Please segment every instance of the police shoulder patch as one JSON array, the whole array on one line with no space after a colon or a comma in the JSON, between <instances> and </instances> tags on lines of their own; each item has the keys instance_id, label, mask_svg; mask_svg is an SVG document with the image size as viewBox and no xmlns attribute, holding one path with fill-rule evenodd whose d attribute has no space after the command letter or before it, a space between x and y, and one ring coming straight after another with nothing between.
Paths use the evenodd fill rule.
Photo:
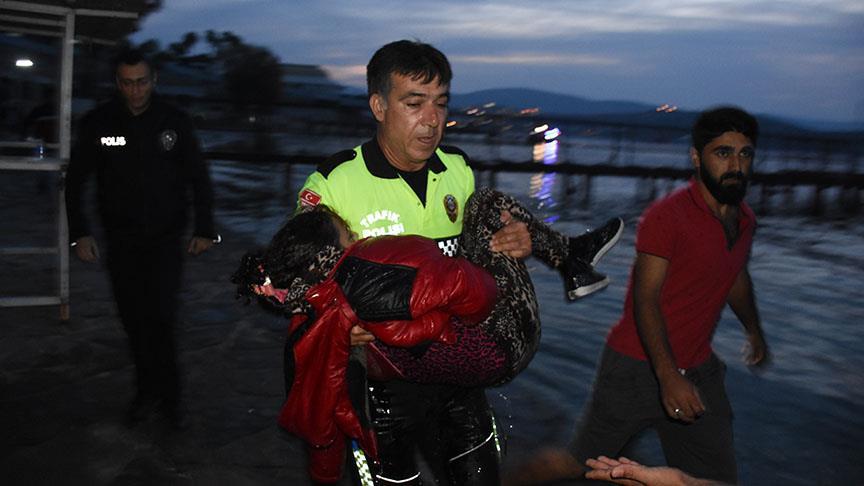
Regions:
<instances>
[{"instance_id":1,"label":"police shoulder patch","mask_svg":"<svg viewBox=\"0 0 864 486\"><path fill-rule=\"evenodd\" d=\"M356 150L348 149L336 153L332 155L323 162L317 166L317 171L327 178L334 169L340 165L357 157Z\"/></svg>"}]
</instances>

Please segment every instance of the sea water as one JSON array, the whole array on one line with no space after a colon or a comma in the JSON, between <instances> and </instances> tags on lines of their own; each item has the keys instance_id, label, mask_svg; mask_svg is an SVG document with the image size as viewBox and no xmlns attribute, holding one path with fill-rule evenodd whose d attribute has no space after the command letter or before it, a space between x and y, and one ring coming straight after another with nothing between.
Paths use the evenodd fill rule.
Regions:
<instances>
[{"instance_id":1,"label":"sea water","mask_svg":"<svg viewBox=\"0 0 864 486\"><path fill-rule=\"evenodd\" d=\"M729 309L723 312L713 342L715 352L728 364L727 389L735 413L734 432L741 484L864 484L864 290L864 218L860 216L807 216L805 193L790 203L787 198L760 217L749 266L772 359L769 367L756 373L742 363L743 329ZM528 368L509 384L487 392L500 419L510 462L539 447L567 445L589 393L599 355L610 326L619 318L633 257L635 230L639 215L648 203L646 181L608 177L594 178L590 203L585 207L563 200L563 176L552 174L508 174L498 175L497 188L514 195L560 231L575 235L618 214L627 224L621 240L598 265L598 270L609 275L612 282L606 290L576 302L566 302L560 277L532 258L528 262L539 300L543 327L540 349ZM297 190L313 167L211 161L217 201L217 220L264 245L294 208ZM664 464L657 437L648 432L638 437L626 452L648 464ZM504 154L518 161L531 157L531 147L521 146L491 148L466 142L462 148L485 157ZM333 138L316 145L323 153L333 152L363 142ZM661 158L680 167L687 163L685 152L679 156L667 154ZM684 182L659 183L653 194L659 196ZM602 160L601 152L584 158ZM281 141L290 151L291 140Z\"/></svg>"}]
</instances>

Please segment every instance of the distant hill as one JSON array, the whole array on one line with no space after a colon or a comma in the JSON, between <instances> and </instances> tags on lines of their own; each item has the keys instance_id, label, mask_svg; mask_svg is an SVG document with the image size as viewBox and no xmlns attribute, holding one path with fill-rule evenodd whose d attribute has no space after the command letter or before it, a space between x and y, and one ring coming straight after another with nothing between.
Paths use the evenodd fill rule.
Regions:
<instances>
[{"instance_id":1,"label":"distant hill","mask_svg":"<svg viewBox=\"0 0 864 486\"><path fill-rule=\"evenodd\" d=\"M542 114L574 116L604 114L629 114L652 111L655 107L647 104L627 101L596 101L576 96L555 93L539 90L524 88L504 88L483 90L464 94L452 94L450 102L452 107L466 107L479 106L494 101L499 108L508 107L517 110L525 108L539 108Z\"/></svg>"},{"instance_id":2,"label":"distant hill","mask_svg":"<svg viewBox=\"0 0 864 486\"><path fill-rule=\"evenodd\" d=\"M502 88L483 90L461 94L453 94L450 101L451 109L478 107L490 102L496 102L496 110L508 109L516 111L526 108L540 108L539 118L546 117L551 121L557 118L590 118L597 122L651 125L689 130L698 115L696 111L679 110L673 113L658 113L651 104L628 101L604 100L598 101L576 96L525 88ZM780 133L788 135L812 133L816 132L858 136L864 129L864 123L834 123L789 119L771 115L757 114L764 133Z\"/></svg>"}]
</instances>

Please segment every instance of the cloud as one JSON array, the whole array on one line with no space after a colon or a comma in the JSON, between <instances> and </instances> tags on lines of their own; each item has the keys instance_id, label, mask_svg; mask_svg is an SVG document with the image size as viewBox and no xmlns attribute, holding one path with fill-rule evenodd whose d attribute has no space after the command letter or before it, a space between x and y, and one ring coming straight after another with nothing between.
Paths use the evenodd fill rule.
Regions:
<instances>
[{"instance_id":1,"label":"cloud","mask_svg":"<svg viewBox=\"0 0 864 486\"><path fill-rule=\"evenodd\" d=\"M860 89L864 73L864 2L860 0L554 0L530 3L519 0L446 0L405 2L400 0L339 0L327 2L298 0L172 0L147 18L136 38L158 37L164 43L177 41L185 31L231 30L250 43L268 46L285 62L321 64L335 81L351 86L364 86L364 64L379 46L401 38L418 38L444 50L457 69L460 89L494 86L556 87L576 95L613 98L682 97L694 106L722 95L746 106L774 106L785 111L812 111L808 101L817 97L834 99L840 105ZM766 93L799 102L772 103ZM825 116L844 116L836 111Z\"/></svg>"},{"instance_id":2,"label":"cloud","mask_svg":"<svg viewBox=\"0 0 864 486\"><path fill-rule=\"evenodd\" d=\"M211 9L217 9L227 7L245 6L249 4L260 3L267 3L266 0L170 0L170 8L175 11L194 12L200 12L202 8Z\"/></svg>"},{"instance_id":3,"label":"cloud","mask_svg":"<svg viewBox=\"0 0 864 486\"><path fill-rule=\"evenodd\" d=\"M586 54L548 53L536 53L527 52L521 53L478 55L453 55L448 58L455 63L489 64L533 66L584 66L588 65L595 66L608 66L620 64L620 60L608 57Z\"/></svg>"},{"instance_id":4,"label":"cloud","mask_svg":"<svg viewBox=\"0 0 864 486\"><path fill-rule=\"evenodd\" d=\"M647 1L639 0L581 1L557 0L534 4L516 1L477 2L447 1L442 0L433 8L420 6L407 11L389 2L355 2L341 11L352 17L382 24L411 25L425 36L445 37L454 39L477 38L539 39L565 36L574 38L588 34L617 33L660 33L672 30L714 31L747 29L762 26L783 26L787 27L825 25L836 22L846 15L864 12L864 3L851 1L826 2L822 1L733 0L655 0Z\"/></svg>"},{"instance_id":5,"label":"cloud","mask_svg":"<svg viewBox=\"0 0 864 486\"><path fill-rule=\"evenodd\" d=\"M354 85L360 84L365 85L366 68L365 64L359 64L357 65L323 65L321 66L327 73L330 78L338 83Z\"/></svg>"}]
</instances>

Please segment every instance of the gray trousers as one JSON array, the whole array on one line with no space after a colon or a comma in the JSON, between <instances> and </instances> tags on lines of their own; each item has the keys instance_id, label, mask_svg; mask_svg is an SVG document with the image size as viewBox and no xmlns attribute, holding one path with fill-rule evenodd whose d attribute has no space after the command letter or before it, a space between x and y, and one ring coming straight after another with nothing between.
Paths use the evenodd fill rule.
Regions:
<instances>
[{"instance_id":1,"label":"gray trousers","mask_svg":"<svg viewBox=\"0 0 864 486\"><path fill-rule=\"evenodd\" d=\"M594 383L593 394L585 409L570 451L583 465L586 459L602 455L617 457L630 440L641 431L650 427L657 431L668 466L679 468L696 477L717 480L733 484L737 482L737 470L734 452L732 423L733 415L724 386L725 364L714 354L703 364L685 371L685 376L695 384L707 411L692 424L670 419L665 412L661 402L659 386L649 362L628 357L605 347Z\"/></svg>"}]
</instances>

